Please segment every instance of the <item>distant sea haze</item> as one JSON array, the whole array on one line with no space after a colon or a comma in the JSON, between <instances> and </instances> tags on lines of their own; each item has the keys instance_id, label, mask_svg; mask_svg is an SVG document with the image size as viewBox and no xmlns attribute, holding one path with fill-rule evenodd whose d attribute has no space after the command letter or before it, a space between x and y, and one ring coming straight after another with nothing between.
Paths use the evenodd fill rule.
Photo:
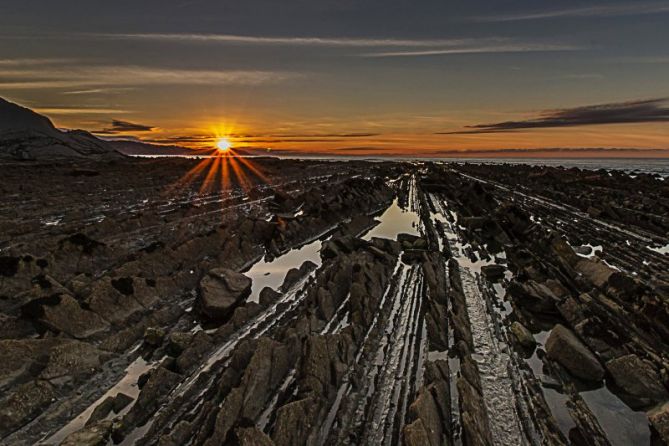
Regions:
<instances>
[{"instance_id":1,"label":"distant sea haze","mask_svg":"<svg viewBox=\"0 0 669 446\"><path fill-rule=\"evenodd\" d=\"M573 159L513 158L477 159L462 159L455 158L447 160L451 162L461 162L495 164L507 163L514 164L539 165L558 167L559 166L569 168L576 167L582 169L596 170L600 169L613 170L621 170L631 174L640 173L658 174L664 177L669 177L669 158L593 158L581 159L577 158ZM444 161L442 158L437 160Z\"/></svg>"},{"instance_id":2,"label":"distant sea haze","mask_svg":"<svg viewBox=\"0 0 669 446\"><path fill-rule=\"evenodd\" d=\"M638 173L658 174L663 177L669 177L669 158L562 158L558 159L542 158L437 158L415 157L383 157L339 156L328 156L320 154L301 156L294 154L279 154L273 153L268 155L279 158L294 159L304 158L306 159L367 160L380 162L385 161L412 161L416 160L442 162L468 163L501 164L507 163L512 164L537 165L572 168L576 167L581 169L596 170L600 169L611 170L620 170L631 174ZM209 155L191 155L155 154L150 155L142 154L132 155L133 156L143 158L184 157L205 158ZM249 155L254 157L263 155Z\"/></svg>"}]
</instances>

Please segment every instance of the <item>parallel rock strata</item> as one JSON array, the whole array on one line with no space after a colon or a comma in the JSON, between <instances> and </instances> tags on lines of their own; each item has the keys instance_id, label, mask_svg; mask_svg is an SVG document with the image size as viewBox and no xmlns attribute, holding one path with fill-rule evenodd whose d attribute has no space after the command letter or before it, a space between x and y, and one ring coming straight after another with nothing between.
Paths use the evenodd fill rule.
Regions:
<instances>
[{"instance_id":1,"label":"parallel rock strata","mask_svg":"<svg viewBox=\"0 0 669 446\"><path fill-rule=\"evenodd\" d=\"M408 445L473 445L660 444L669 438L667 407L669 396L669 258L647 247L667 244L664 217L651 213L651 202L636 199L633 185L667 208L664 182L647 175L635 181L620 174L523 167L522 179L506 167L429 163L375 163L254 159L267 178L251 176L224 189L203 187L206 175L183 180L195 165L187 160L125 160L103 163L1 166L0 260L0 444L296 445L371 444Z\"/></svg>"}]
</instances>

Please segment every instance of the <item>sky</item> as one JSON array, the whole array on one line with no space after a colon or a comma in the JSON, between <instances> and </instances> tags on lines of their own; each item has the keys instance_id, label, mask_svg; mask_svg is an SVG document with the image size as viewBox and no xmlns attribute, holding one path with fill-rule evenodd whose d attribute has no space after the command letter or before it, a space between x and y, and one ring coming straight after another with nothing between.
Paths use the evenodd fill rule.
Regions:
<instances>
[{"instance_id":1,"label":"sky","mask_svg":"<svg viewBox=\"0 0 669 446\"><path fill-rule=\"evenodd\" d=\"M226 137L238 148L252 148L260 152L352 155L457 156L669 156L669 1L651 1L417 0L143 0L3 0L0 4L0 96L49 116L59 128L82 128L105 138L123 138L201 148L212 147L217 138Z\"/></svg>"}]
</instances>

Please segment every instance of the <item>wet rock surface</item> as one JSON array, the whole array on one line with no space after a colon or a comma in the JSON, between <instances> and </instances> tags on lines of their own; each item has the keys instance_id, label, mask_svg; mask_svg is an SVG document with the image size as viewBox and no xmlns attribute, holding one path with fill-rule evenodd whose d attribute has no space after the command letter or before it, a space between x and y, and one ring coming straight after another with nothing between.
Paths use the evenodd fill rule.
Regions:
<instances>
[{"instance_id":1,"label":"wet rock surface","mask_svg":"<svg viewBox=\"0 0 669 446\"><path fill-rule=\"evenodd\" d=\"M220 189L205 187L206 173L194 174L192 160L125 160L74 165L14 164L1 166L3 196L0 228L0 444L301 445L449 445L454 444L585 445L661 444L669 439L669 303L669 259L647 247L665 244L669 226L658 209L668 209L666 186L656 178L549 168L524 168L519 176L506 167L431 163L284 161L260 158L253 163L265 174ZM252 288L263 277L251 267L262 258L265 273L280 278L267 287ZM646 191L651 200L634 200L630 190Z\"/></svg>"},{"instance_id":2,"label":"wet rock surface","mask_svg":"<svg viewBox=\"0 0 669 446\"><path fill-rule=\"evenodd\" d=\"M598 360L594 355L577 337L574 333L562 325L558 324L552 330L546 343L546 349L548 357L556 361L574 375L582 379L590 381L600 381L604 375L604 370Z\"/></svg>"},{"instance_id":3,"label":"wet rock surface","mask_svg":"<svg viewBox=\"0 0 669 446\"><path fill-rule=\"evenodd\" d=\"M247 277L233 270L222 268L217 268L209 271L205 276L200 283L200 291L202 310L203 314L212 319L217 319L225 317L229 313L250 294L252 281Z\"/></svg>"}]
</instances>

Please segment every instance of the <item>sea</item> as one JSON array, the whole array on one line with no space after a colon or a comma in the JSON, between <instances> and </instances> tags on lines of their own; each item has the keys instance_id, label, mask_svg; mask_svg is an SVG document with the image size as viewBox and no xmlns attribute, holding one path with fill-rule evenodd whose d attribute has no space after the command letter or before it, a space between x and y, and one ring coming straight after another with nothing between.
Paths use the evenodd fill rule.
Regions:
<instances>
[{"instance_id":1,"label":"sea","mask_svg":"<svg viewBox=\"0 0 669 446\"><path fill-rule=\"evenodd\" d=\"M507 164L539 165L555 167L576 168L588 170L620 170L633 175L637 173L657 174L664 178L669 177L669 158L576 158L572 159L564 158L556 159L536 158L489 158L483 159L465 158L453 158L446 160L442 158L433 161L444 161L460 163Z\"/></svg>"},{"instance_id":2,"label":"sea","mask_svg":"<svg viewBox=\"0 0 669 446\"><path fill-rule=\"evenodd\" d=\"M374 157L334 156L330 157L319 155L306 157L279 155L272 155L278 158L291 159L313 159L339 161L344 160L390 161L430 161L448 163L512 164L536 165L571 168L575 167L580 169L591 170L620 170L632 175L640 173L657 174L663 178L669 177L669 158L436 158ZM167 158L184 157L198 159L208 158L206 156L174 155L130 155L141 158Z\"/></svg>"}]
</instances>

